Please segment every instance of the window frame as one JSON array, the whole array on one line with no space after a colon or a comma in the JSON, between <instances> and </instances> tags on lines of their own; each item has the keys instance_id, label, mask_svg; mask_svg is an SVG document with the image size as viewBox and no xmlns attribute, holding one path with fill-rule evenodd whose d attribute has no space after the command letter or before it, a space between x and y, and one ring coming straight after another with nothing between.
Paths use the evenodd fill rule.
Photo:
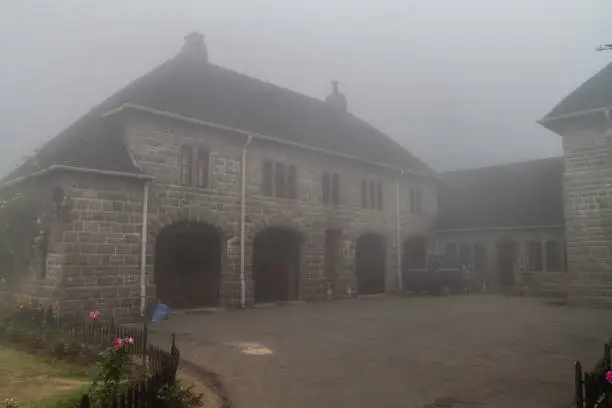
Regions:
<instances>
[{"instance_id":1,"label":"window frame","mask_svg":"<svg viewBox=\"0 0 612 408\"><path fill-rule=\"evenodd\" d=\"M340 205L340 191L339 174L336 172L334 172L331 177L331 204L336 207Z\"/></svg>"},{"instance_id":2,"label":"window frame","mask_svg":"<svg viewBox=\"0 0 612 408\"><path fill-rule=\"evenodd\" d=\"M554 240L548 240L544 242L545 260L545 270L548 272L563 272L563 266L562 253L561 242ZM551 256L549 249L549 245L553 244L555 248L555 256Z\"/></svg>"},{"instance_id":3,"label":"window frame","mask_svg":"<svg viewBox=\"0 0 612 408\"><path fill-rule=\"evenodd\" d=\"M541 241L527 241L527 256L528 260L527 264L528 272L544 272L544 255ZM532 250L536 249L535 254Z\"/></svg>"},{"instance_id":4,"label":"window frame","mask_svg":"<svg viewBox=\"0 0 612 408\"><path fill-rule=\"evenodd\" d=\"M263 196L268 197L275 197L274 190L274 184L275 180L274 171L274 162L266 160L263 164L262 169L262 177L261 192Z\"/></svg>"},{"instance_id":5,"label":"window frame","mask_svg":"<svg viewBox=\"0 0 612 408\"><path fill-rule=\"evenodd\" d=\"M329 173L323 171L322 176L322 204L326 206L330 204L330 178Z\"/></svg>"},{"instance_id":6,"label":"window frame","mask_svg":"<svg viewBox=\"0 0 612 408\"><path fill-rule=\"evenodd\" d=\"M209 149L204 148L197 149L195 166L196 172L196 184L198 188L203 189L210 189L210 159L211 157ZM205 167L201 166L201 162L205 162ZM202 170L204 170L205 177L202 177Z\"/></svg>"},{"instance_id":7,"label":"window frame","mask_svg":"<svg viewBox=\"0 0 612 408\"><path fill-rule=\"evenodd\" d=\"M382 181L378 180L376 184L376 208L381 211L383 210L383 190Z\"/></svg>"},{"instance_id":8,"label":"window frame","mask_svg":"<svg viewBox=\"0 0 612 408\"><path fill-rule=\"evenodd\" d=\"M294 199L293 200L297 199L297 169L296 165L291 164L289 165L285 165L285 185L284 187L285 197L282 198Z\"/></svg>"},{"instance_id":9,"label":"window frame","mask_svg":"<svg viewBox=\"0 0 612 408\"><path fill-rule=\"evenodd\" d=\"M367 209L367 196L368 192L367 181L365 178L361 180L361 205L362 209Z\"/></svg>"},{"instance_id":10,"label":"window frame","mask_svg":"<svg viewBox=\"0 0 612 408\"><path fill-rule=\"evenodd\" d=\"M179 182L181 186L193 186L193 178L194 156L194 148L188 145L184 145L180 147L179 158Z\"/></svg>"}]
</instances>

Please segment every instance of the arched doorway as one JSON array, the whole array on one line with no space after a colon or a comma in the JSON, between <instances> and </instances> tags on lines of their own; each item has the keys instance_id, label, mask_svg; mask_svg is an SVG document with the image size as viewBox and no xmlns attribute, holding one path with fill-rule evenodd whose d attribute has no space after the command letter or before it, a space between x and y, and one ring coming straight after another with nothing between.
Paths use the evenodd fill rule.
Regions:
<instances>
[{"instance_id":1,"label":"arched doorway","mask_svg":"<svg viewBox=\"0 0 612 408\"><path fill-rule=\"evenodd\" d=\"M516 243L512 241L502 241L497 244L497 262L499 281L500 286L504 287L513 286L515 285L514 272L514 262L516 254Z\"/></svg>"},{"instance_id":2,"label":"arched doorway","mask_svg":"<svg viewBox=\"0 0 612 408\"><path fill-rule=\"evenodd\" d=\"M173 308L190 308L210 306L217 306L219 302L219 289L222 265L222 235L219 230L210 224L189 222L180 222L167 227L157 236L155 248L155 259L154 272L158 300Z\"/></svg>"},{"instance_id":3,"label":"arched doorway","mask_svg":"<svg viewBox=\"0 0 612 408\"><path fill-rule=\"evenodd\" d=\"M384 236L379 234L366 234L358 238L355 251L355 271L357 279L357 291L360 295L384 293L385 289L386 244Z\"/></svg>"},{"instance_id":4,"label":"arched doorway","mask_svg":"<svg viewBox=\"0 0 612 408\"><path fill-rule=\"evenodd\" d=\"M257 234L253 246L253 265L254 299L256 303L298 300L298 295L300 256L300 235L295 231L288 228L269 228Z\"/></svg>"},{"instance_id":5,"label":"arched doorway","mask_svg":"<svg viewBox=\"0 0 612 408\"><path fill-rule=\"evenodd\" d=\"M409 270L422 269L426 267L427 259L427 238L420 236L412 237L404 240L402 247L402 269L404 273Z\"/></svg>"}]
</instances>

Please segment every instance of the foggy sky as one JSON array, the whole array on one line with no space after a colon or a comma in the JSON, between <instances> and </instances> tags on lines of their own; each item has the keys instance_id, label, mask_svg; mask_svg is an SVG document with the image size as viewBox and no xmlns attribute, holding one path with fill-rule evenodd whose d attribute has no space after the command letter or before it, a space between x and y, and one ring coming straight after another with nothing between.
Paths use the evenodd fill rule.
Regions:
<instances>
[{"instance_id":1,"label":"foggy sky","mask_svg":"<svg viewBox=\"0 0 612 408\"><path fill-rule=\"evenodd\" d=\"M205 33L211 62L323 100L330 90L330 79L339 79L341 91L347 95L350 111L388 134L438 170L465 168L562 154L559 137L534 123L564 96L611 60L612 54L593 52L596 45L612 41L612 2L608 0L260 0L122 0L88 1L78 0L5 0L0 11L0 88L0 175L9 170L26 155L115 91L176 54L189 31Z\"/></svg>"}]
</instances>

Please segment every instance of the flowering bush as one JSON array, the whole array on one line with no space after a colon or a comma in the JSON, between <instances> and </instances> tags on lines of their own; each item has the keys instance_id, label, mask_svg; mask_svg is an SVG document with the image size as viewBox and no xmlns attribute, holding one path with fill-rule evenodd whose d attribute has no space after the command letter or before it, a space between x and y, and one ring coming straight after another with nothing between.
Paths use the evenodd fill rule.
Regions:
<instances>
[{"instance_id":1,"label":"flowering bush","mask_svg":"<svg viewBox=\"0 0 612 408\"><path fill-rule=\"evenodd\" d=\"M90 395L96 408L101 408L112 407L118 396L124 391L126 384L125 373L129 371L129 367L132 363L126 345L135 343L133 338L117 338L111 347L101 353L97 368L98 372L94 379L90 388Z\"/></svg>"},{"instance_id":2,"label":"flowering bush","mask_svg":"<svg viewBox=\"0 0 612 408\"><path fill-rule=\"evenodd\" d=\"M612 371L608 371L606 374L606 380L610 383L612 384Z\"/></svg>"}]
</instances>

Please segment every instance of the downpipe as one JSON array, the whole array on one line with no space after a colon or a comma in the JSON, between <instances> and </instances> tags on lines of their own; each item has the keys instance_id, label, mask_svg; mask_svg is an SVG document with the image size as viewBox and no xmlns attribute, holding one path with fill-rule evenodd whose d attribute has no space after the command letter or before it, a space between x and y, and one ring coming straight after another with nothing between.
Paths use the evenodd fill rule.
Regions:
<instances>
[{"instance_id":1,"label":"downpipe","mask_svg":"<svg viewBox=\"0 0 612 408\"><path fill-rule=\"evenodd\" d=\"M401 232L400 209L400 179L403 178L404 172L402 168L400 171L400 177L396 179L396 237L397 247L396 251L397 261L397 266L398 291L400 295L403 290L403 280L401 264L402 257Z\"/></svg>"},{"instance_id":2,"label":"downpipe","mask_svg":"<svg viewBox=\"0 0 612 408\"><path fill-rule=\"evenodd\" d=\"M246 197L246 165L247 149L253 139L252 135L248 135L247 140L242 149L241 172L241 207L240 230L240 268L241 302L241 308L246 308L246 290L245 267L245 239Z\"/></svg>"},{"instance_id":3,"label":"downpipe","mask_svg":"<svg viewBox=\"0 0 612 408\"><path fill-rule=\"evenodd\" d=\"M148 223L148 212L149 190L149 182L145 180L143 195L142 218L141 243L140 278L140 314L143 321L144 319L146 308L146 259L147 237L148 233L147 229Z\"/></svg>"}]
</instances>

